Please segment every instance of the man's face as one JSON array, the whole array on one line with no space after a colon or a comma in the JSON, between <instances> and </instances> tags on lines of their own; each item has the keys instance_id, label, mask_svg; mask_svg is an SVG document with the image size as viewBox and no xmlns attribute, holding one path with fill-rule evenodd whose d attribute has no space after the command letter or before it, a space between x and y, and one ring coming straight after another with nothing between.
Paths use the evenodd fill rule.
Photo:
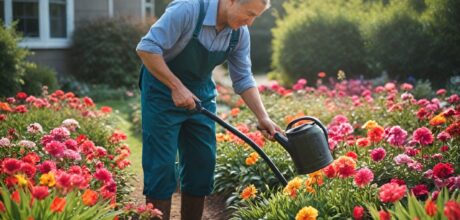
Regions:
<instances>
[{"instance_id":1,"label":"man's face","mask_svg":"<svg viewBox=\"0 0 460 220\"><path fill-rule=\"evenodd\" d=\"M260 16L265 10L265 4L260 0L249 0L245 3L241 3L237 0L230 0L230 6L228 10L228 25L233 29L237 29L242 26L246 25L251 26L253 23L256 17Z\"/></svg>"}]
</instances>

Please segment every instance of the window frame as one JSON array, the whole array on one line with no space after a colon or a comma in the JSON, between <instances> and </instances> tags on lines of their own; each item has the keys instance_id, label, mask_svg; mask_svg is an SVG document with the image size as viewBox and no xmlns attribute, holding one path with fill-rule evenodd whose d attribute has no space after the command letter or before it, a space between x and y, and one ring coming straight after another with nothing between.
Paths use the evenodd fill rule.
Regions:
<instances>
[{"instance_id":1,"label":"window frame","mask_svg":"<svg viewBox=\"0 0 460 220\"><path fill-rule=\"evenodd\" d=\"M71 45L71 35L74 29L74 0L66 0L66 38L51 38L50 19L50 15L49 11L50 1L48 0L39 0L39 37L24 37L23 39L19 44L19 46L28 48L33 49L60 49L69 48ZM12 22L13 12L13 0L3 0L4 4L4 12L5 16L4 21L6 26L11 26Z\"/></svg>"}]
</instances>

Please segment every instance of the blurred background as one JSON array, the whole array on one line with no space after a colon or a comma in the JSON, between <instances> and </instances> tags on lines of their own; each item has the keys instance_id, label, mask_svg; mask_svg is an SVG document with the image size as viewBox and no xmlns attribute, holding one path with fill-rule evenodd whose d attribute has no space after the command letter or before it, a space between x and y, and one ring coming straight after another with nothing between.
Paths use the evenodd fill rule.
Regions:
<instances>
[{"instance_id":1,"label":"blurred background","mask_svg":"<svg viewBox=\"0 0 460 220\"><path fill-rule=\"evenodd\" d=\"M254 74L291 84L301 77L313 82L319 72L334 78L340 70L349 79L371 80L375 84L382 84L392 80L422 85L429 89L446 88L455 90L460 84L460 1L454 0L271 0L272 7L259 18L251 28L251 53ZM96 101L129 96L138 91L136 86L140 62L135 52L135 47L140 39L163 12L171 0L0 0L0 18L2 25L0 29L0 97L7 97L23 90L29 94L40 94L43 85L47 85L50 90L61 89L92 97Z\"/></svg>"}]
</instances>

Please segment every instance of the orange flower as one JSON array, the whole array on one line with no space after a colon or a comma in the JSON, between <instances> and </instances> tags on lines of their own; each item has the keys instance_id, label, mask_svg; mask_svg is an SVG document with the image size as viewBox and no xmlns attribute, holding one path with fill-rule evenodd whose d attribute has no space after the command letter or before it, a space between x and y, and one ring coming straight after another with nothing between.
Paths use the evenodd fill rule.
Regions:
<instances>
[{"instance_id":1,"label":"orange flower","mask_svg":"<svg viewBox=\"0 0 460 220\"><path fill-rule=\"evenodd\" d=\"M235 117L240 113L240 109L238 108L233 108L232 110L231 108L231 113L230 114L234 117Z\"/></svg>"},{"instance_id":2,"label":"orange flower","mask_svg":"<svg viewBox=\"0 0 460 220\"><path fill-rule=\"evenodd\" d=\"M259 157L259 155L255 152L251 153L246 159L246 165L250 166L255 164L257 161Z\"/></svg>"},{"instance_id":3,"label":"orange flower","mask_svg":"<svg viewBox=\"0 0 460 220\"><path fill-rule=\"evenodd\" d=\"M96 204L98 200L98 196L97 192L96 192L92 190L88 189L82 194L82 198L83 204L85 204L87 206L92 206Z\"/></svg>"},{"instance_id":4,"label":"orange flower","mask_svg":"<svg viewBox=\"0 0 460 220\"><path fill-rule=\"evenodd\" d=\"M9 105L8 103L4 102L0 102L0 110L7 111L7 112L11 112L13 111Z\"/></svg>"},{"instance_id":5,"label":"orange flower","mask_svg":"<svg viewBox=\"0 0 460 220\"><path fill-rule=\"evenodd\" d=\"M339 176L339 177L344 178L349 177L354 175L355 171L356 163L353 159L353 158L346 156L341 156L333 162L334 169L336 170Z\"/></svg>"},{"instance_id":6,"label":"orange flower","mask_svg":"<svg viewBox=\"0 0 460 220\"><path fill-rule=\"evenodd\" d=\"M314 193L316 192L314 188L311 186L313 185L315 180L314 180L311 178L310 178L306 180L306 191L310 193Z\"/></svg>"},{"instance_id":7,"label":"orange flower","mask_svg":"<svg viewBox=\"0 0 460 220\"><path fill-rule=\"evenodd\" d=\"M310 206L306 207L305 207L300 210L299 211L297 214L295 219L298 220L316 220L316 219L318 215L318 211L314 208Z\"/></svg>"},{"instance_id":8,"label":"orange flower","mask_svg":"<svg viewBox=\"0 0 460 220\"><path fill-rule=\"evenodd\" d=\"M301 188L302 184L302 180L298 177L297 177L293 179L287 184L288 185L284 188L283 192L287 194L292 197L296 197L297 193L297 191Z\"/></svg>"},{"instance_id":9,"label":"orange flower","mask_svg":"<svg viewBox=\"0 0 460 220\"><path fill-rule=\"evenodd\" d=\"M55 177L53 172L49 172L45 174L43 174L40 178L40 183L41 185L45 185L49 187L53 187L56 183Z\"/></svg>"},{"instance_id":10,"label":"orange flower","mask_svg":"<svg viewBox=\"0 0 460 220\"><path fill-rule=\"evenodd\" d=\"M231 139L230 135L221 133L217 133L216 136L216 141L220 143L222 142L226 142L231 140Z\"/></svg>"},{"instance_id":11,"label":"orange flower","mask_svg":"<svg viewBox=\"0 0 460 220\"><path fill-rule=\"evenodd\" d=\"M284 120L286 124L287 124L300 117L302 117L306 115L302 112L298 112L297 114L293 115L289 115L285 116ZM298 122L292 127L295 127L311 122L308 120L303 120Z\"/></svg>"},{"instance_id":12,"label":"orange flower","mask_svg":"<svg viewBox=\"0 0 460 220\"><path fill-rule=\"evenodd\" d=\"M429 121L430 125L435 126L441 125L445 123L446 123L446 119L443 115L442 113L438 115L437 115L434 117Z\"/></svg>"},{"instance_id":13,"label":"orange flower","mask_svg":"<svg viewBox=\"0 0 460 220\"><path fill-rule=\"evenodd\" d=\"M426 213L430 216L432 216L436 215L437 209L437 207L435 203L430 199L427 199L425 205L425 209Z\"/></svg>"},{"instance_id":14,"label":"orange flower","mask_svg":"<svg viewBox=\"0 0 460 220\"><path fill-rule=\"evenodd\" d=\"M244 200L246 200L250 198L255 198L257 191L257 190L253 184L252 184L248 186L241 192L240 197Z\"/></svg>"},{"instance_id":15,"label":"orange flower","mask_svg":"<svg viewBox=\"0 0 460 220\"><path fill-rule=\"evenodd\" d=\"M319 171L316 171L312 173L308 174L309 178L307 181L310 180L311 184L317 183L320 187L323 183L323 172L321 170L317 170Z\"/></svg>"},{"instance_id":16,"label":"orange flower","mask_svg":"<svg viewBox=\"0 0 460 220\"><path fill-rule=\"evenodd\" d=\"M368 130L367 135L370 141L374 143L380 142L383 139L384 135L384 128L378 125Z\"/></svg>"},{"instance_id":17,"label":"orange flower","mask_svg":"<svg viewBox=\"0 0 460 220\"><path fill-rule=\"evenodd\" d=\"M64 209L66 204L66 200L67 199L63 198L56 197L53 201L50 206L50 210L53 212L62 212Z\"/></svg>"},{"instance_id":18,"label":"orange flower","mask_svg":"<svg viewBox=\"0 0 460 220\"><path fill-rule=\"evenodd\" d=\"M377 126L379 126L377 122L373 120L368 120L362 127L363 129L367 129L368 130L373 128Z\"/></svg>"}]
</instances>

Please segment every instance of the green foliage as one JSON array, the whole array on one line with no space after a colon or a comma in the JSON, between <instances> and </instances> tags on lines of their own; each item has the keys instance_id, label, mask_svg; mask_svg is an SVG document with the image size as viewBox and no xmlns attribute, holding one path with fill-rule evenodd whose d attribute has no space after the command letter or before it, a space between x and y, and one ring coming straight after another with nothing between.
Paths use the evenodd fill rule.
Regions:
<instances>
[{"instance_id":1,"label":"green foliage","mask_svg":"<svg viewBox=\"0 0 460 220\"><path fill-rule=\"evenodd\" d=\"M136 53L135 48L140 38L149 29L145 26L134 23L126 18L113 18L109 19L99 19L80 25L75 31L73 37L73 45L71 51L72 57L71 62L74 72L72 73L78 80L92 84L106 84L113 88L125 87L132 88L136 85L138 78L138 73L141 62Z\"/></svg>"},{"instance_id":2,"label":"green foliage","mask_svg":"<svg viewBox=\"0 0 460 220\"><path fill-rule=\"evenodd\" d=\"M431 85L430 81L426 80L418 80L414 88L413 92L414 98L418 99L425 98L430 99L430 98L434 97L434 92L431 86Z\"/></svg>"},{"instance_id":3,"label":"green foliage","mask_svg":"<svg viewBox=\"0 0 460 220\"><path fill-rule=\"evenodd\" d=\"M13 95L20 90L22 83L22 78L24 74L26 67L28 63L24 61L25 57L30 53L25 49L18 47L18 43L21 39L15 31L14 27L5 27L2 25L0 25L0 90L0 97L7 97Z\"/></svg>"},{"instance_id":4,"label":"green foliage","mask_svg":"<svg viewBox=\"0 0 460 220\"><path fill-rule=\"evenodd\" d=\"M36 65L31 65L26 68L26 71L24 77L24 84L22 87L21 91L25 92L30 95L34 95L37 96L41 94L43 86L47 86L49 91L56 91L59 87L57 79L57 73L52 69L44 66Z\"/></svg>"},{"instance_id":5,"label":"green foliage","mask_svg":"<svg viewBox=\"0 0 460 220\"><path fill-rule=\"evenodd\" d=\"M333 8L334 1L325 1L324 3L298 4L285 4L285 9L287 14L284 18L277 20L277 27L273 29L274 38L273 43L273 67L283 74L287 75L290 83L299 78L305 78L308 80L313 80L318 72L335 73L340 70L342 70L355 76L366 72L365 53L364 41L359 30L359 25L353 21L351 17L346 14L346 10L338 8L346 5L342 3L338 3L339 6Z\"/></svg>"},{"instance_id":6,"label":"green foliage","mask_svg":"<svg viewBox=\"0 0 460 220\"><path fill-rule=\"evenodd\" d=\"M8 188L2 185L0 195L0 202L3 202L5 206L5 211L0 212L0 217L3 219L28 219L32 218L38 220L54 220L73 219L78 220L83 219L87 220L94 219L102 219L106 220L113 219L117 215L122 213L122 211L116 211L111 208L109 202L111 201L100 201L91 207L84 205L78 190L74 190L63 196L58 194L54 189L45 199L40 200L32 198L32 194L27 187L19 187L18 190L20 197L19 203L17 203L11 199L11 194L8 189ZM50 208L52 205L53 201L56 197L65 198L65 205L62 212L52 212Z\"/></svg>"}]
</instances>

